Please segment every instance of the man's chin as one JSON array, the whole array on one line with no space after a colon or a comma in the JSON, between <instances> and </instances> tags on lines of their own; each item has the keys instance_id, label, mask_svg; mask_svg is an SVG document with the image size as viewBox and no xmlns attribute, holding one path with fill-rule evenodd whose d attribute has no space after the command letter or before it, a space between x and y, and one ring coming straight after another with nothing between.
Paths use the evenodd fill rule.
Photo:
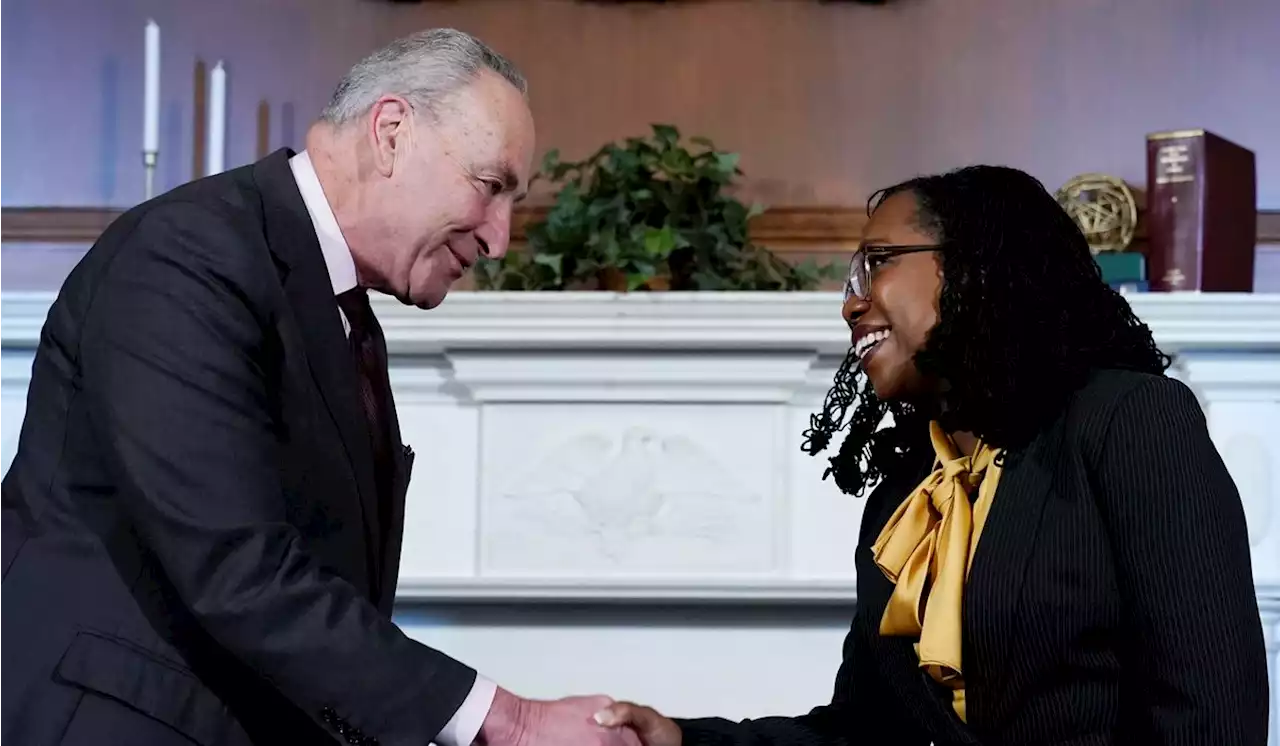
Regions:
<instances>
[{"instance_id":1,"label":"man's chin","mask_svg":"<svg viewBox=\"0 0 1280 746\"><path fill-rule=\"evenodd\" d=\"M411 290L407 297L400 299L404 303L425 310L437 307L443 303L450 289L447 285L443 287L434 287L425 288L416 292Z\"/></svg>"}]
</instances>

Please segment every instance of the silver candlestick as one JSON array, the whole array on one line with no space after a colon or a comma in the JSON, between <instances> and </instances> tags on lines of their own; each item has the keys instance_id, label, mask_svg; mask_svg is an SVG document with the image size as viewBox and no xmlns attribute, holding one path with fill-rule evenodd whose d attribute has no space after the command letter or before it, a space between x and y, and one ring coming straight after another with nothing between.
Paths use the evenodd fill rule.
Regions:
<instances>
[{"instance_id":1,"label":"silver candlestick","mask_svg":"<svg viewBox=\"0 0 1280 746\"><path fill-rule=\"evenodd\" d=\"M148 200L154 196L154 179L156 167L158 159L158 151L152 150L150 151L143 151L143 160L145 171L145 199Z\"/></svg>"}]
</instances>

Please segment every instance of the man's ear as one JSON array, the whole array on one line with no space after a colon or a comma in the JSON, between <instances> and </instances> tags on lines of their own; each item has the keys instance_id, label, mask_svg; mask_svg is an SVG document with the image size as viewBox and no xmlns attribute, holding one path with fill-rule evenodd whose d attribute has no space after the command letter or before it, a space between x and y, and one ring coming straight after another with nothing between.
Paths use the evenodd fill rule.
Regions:
<instances>
[{"instance_id":1,"label":"man's ear","mask_svg":"<svg viewBox=\"0 0 1280 746\"><path fill-rule=\"evenodd\" d=\"M393 173L397 156L402 156L410 141L411 119L411 108L403 97L387 95L380 98L372 107L369 135L371 139L374 169L381 175L388 178Z\"/></svg>"}]
</instances>

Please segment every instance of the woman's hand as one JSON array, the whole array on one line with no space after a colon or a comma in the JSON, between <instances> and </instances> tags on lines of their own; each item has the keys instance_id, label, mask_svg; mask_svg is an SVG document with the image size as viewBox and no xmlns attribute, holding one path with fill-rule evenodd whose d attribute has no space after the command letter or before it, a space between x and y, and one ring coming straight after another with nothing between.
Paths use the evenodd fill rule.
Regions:
<instances>
[{"instance_id":1,"label":"woman's hand","mask_svg":"<svg viewBox=\"0 0 1280 746\"><path fill-rule=\"evenodd\" d=\"M595 719L600 725L608 727L630 727L639 737L644 746L682 746L682 732L677 724L652 708L628 702L615 702L596 713Z\"/></svg>"}]
</instances>

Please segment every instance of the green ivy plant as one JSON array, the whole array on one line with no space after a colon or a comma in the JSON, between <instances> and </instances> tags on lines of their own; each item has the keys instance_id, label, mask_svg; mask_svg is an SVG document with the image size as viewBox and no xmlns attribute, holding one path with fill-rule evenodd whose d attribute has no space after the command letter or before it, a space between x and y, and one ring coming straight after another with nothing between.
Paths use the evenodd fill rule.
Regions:
<instances>
[{"instance_id":1,"label":"green ivy plant","mask_svg":"<svg viewBox=\"0 0 1280 746\"><path fill-rule=\"evenodd\" d=\"M478 288L493 290L808 290L837 275L836 267L811 261L789 264L750 240L748 221L763 210L759 205L747 206L729 194L740 171L738 154L720 151L707 138L693 137L686 148L676 127L657 123L649 136L608 144L581 162L562 161L557 150L548 152L536 177L558 185L554 203L544 218L526 226L527 249L510 253L501 262L482 262L476 267Z\"/></svg>"}]
</instances>

